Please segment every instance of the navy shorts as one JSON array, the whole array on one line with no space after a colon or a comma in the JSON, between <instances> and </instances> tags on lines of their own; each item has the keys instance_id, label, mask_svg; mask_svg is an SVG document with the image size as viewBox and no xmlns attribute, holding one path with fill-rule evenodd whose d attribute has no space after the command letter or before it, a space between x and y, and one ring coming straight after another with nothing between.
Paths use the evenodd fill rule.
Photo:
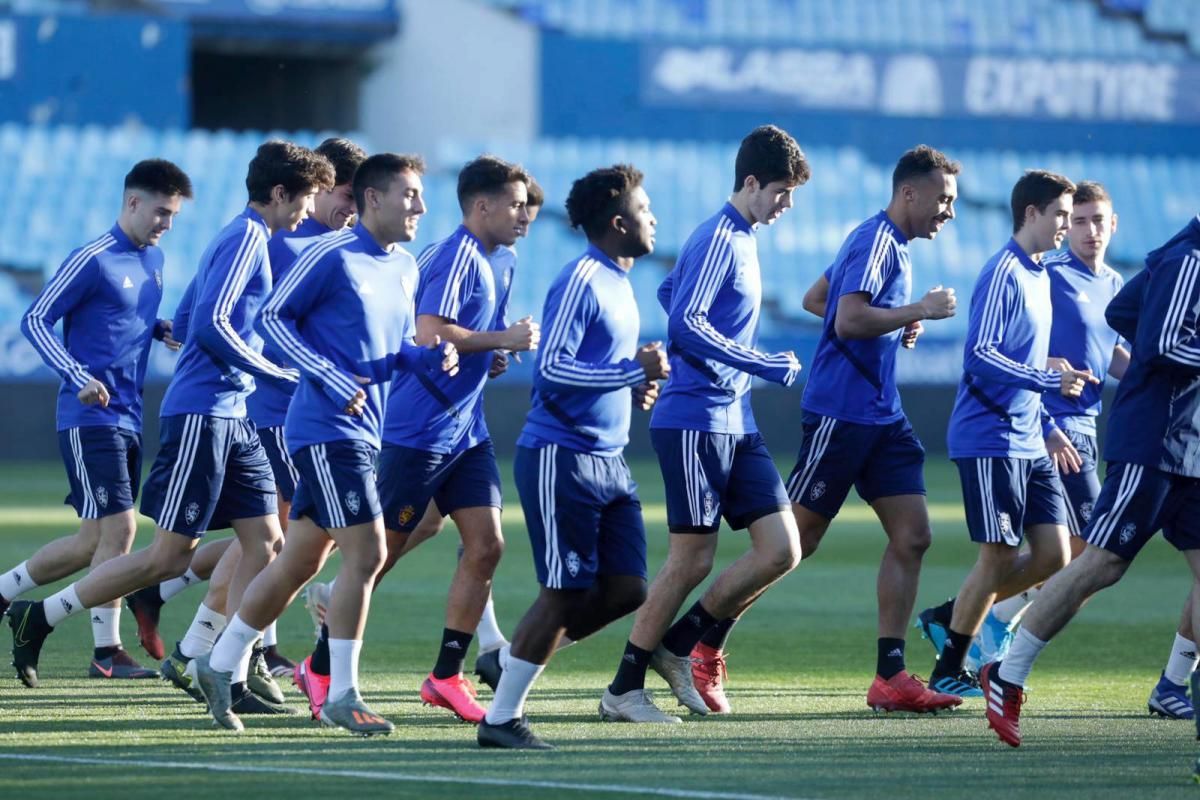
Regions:
<instances>
[{"instance_id":1,"label":"navy shorts","mask_svg":"<svg viewBox=\"0 0 1200 800\"><path fill-rule=\"evenodd\" d=\"M595 455L549 444L540 448L517 447L513 470L532 546L538 583L550 589L586 589L594 584L597 576L628 576L647 577L645 533L637 488L623 457Z\"/></svg>"},{"instance_id":2,"label":"navy shorts","mask_svg":"<svg viewBox=\"0 0 1200 800\"><path fill-rule=\"evenodd\" d=\"M786 485L790 500L828 519L835 517L853 486L864 501L869 503L881 497L926 494L923 473L925 451L906 417L885 425L869 425L839 420L806 411L802 416L803 442L796 463Z\"/></svg>"},{"instance_id":3,"label":"navy shorts","mask_svg":"<svg viewBox=\"0 0 1200 800\"><path fill-rule=\"evenodd\" d=\"M253 423L246 419L221 418L198 414L162 417L160 448L144 488L141 513L155 520L159 528L197 538L207 531L231 527L232 520L277 515L276 487L270 464Z\"/></svg>"},{"instance_id":4,"label":"navy shorts","mask_svg":"<svg viewBox=\"0 0 1200 800\"><path fill-rule=\"evenodd\" d=\"M294 462L301 476L289 515L291 519L310 518L325 530L343 528L371 522L382 515L376 479L375 462L379 451L370 444L360 440L341 440L302 447L293 454Z\"/></svg>"},{"instance_id":5,"label":"navy shorts","mask_svg":"<svg viewBox=\"0 0 1200 800\"><path fill-rule=\"evenodd\" d=\"M651 428L650 435L664 479L669 530L673 533L713 533L718 531L722 515L733 530L744 529L759 518L791 509L781 478L760 434L724 434L699 431Z\"/></svg>"},{"instance_id":6,"label":"navy shorts","mask_svg":"<svg viewBox=\"0 0 1200 800\"><path fill-rule=\"evenodd\" d=\"M1025 528L1046 523L1067 527L1067 515L1061 481L1048 455L1033 459L1022 458L988 457L955 459L962 485L966 519L971 540L980 543L999 543L1015 547L1020 545Z\"/></svg>"},{"instance_id":7,"label":"navy shorts","mask_svg":"<svg viewBox=\"0 0 1200 800\"><path fill-rule=\"evenodd\" d=\"M63 502L74 508L81 519L96 519L125 512L133 508L137 497L141 472L141 436L131 431L113 426L85 426L59 431L58 435L60 447L71 490Z\"/></svg>"},{"instance_id":8,"label":"navy shorts","mask_svg":"<svg viewBox=\"0 0 1200 800\"><path fill-rule=\"evenodd\" d=\"M1072 535L1081 536L1092 517L1093 512L1101 492L1101 483L1098 475L1097 462L1098 449L1096 437L1091 435L1067 429L1062 429L1081 457L1082 463L1080 473L1059 473L1065 494L1069 529Z\"/></svg>"},{"instance_id":9,"label":"navy shorts","mask_svg":"<svg viewBox=\"0 0 1200 800\"><path fill-rule=\"evenodd\" d=\"M258 429L259 436L271 467L279 494L287 502L292 503L300 477L297 467L287 449L283 426L274 426Z\"/></svg>"},{"instance_id":10,"label":"navy shorts","mask_svg":"<svg viewBox=\"0 0 1200 800\"><path fill-rule=\"evenodd\" d=\"M379 490L386 529L408 533L414 530L432 498L443 517L463 508L490 507L503 508L501 483L493 443L488 439L464 451L453 454L442 454L385 443L379 459Z\"/></svg>"},{"instance_id":11,"label":"navy shorts","mask_svg":"<svg viewBox=\"0 0 1200 800\"><path fill-rule=\"evenodd\" d=\"M1085 528L1083 537L1088 543L1113 553L1131 562L1144 545L1161 529L1168 542L1181 551L1200 549L1200 480L1171 474L1140 465L1110 462L1091 523Z\"/></svg>"}]
</instances>

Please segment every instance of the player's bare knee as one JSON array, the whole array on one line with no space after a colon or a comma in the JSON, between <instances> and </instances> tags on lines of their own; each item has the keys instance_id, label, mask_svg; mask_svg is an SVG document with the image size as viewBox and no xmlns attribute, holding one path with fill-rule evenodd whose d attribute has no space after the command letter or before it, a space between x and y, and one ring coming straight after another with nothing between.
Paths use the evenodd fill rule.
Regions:
<instances>
[{"instance_id":1,"label":"player's bare knee","mask_svg":"<svg viewBox=\"0 0 1200 800\"><path fill-rule=\"evenodd\" d=\"M489 570L494 570L500 561L504 551L504 539L500 536L476 539L468 545L464 544L463 559L482 569Z\"/></svg>"},{"instance_id":2,"label":"player's bare knee","mask_svg":"<svg viewBox=\"0 0 1200 800\"><path fill-rule=\"evenodd\" d=\"M790 540L775 543L765 548L761 555L767 570L776 576L783 576L797 567L802 559L802 547L799 540Z\"/></svg>"},{"instance_id":3,"label":"player's bare knee","mask_svg":"<svg viewBox=\"0 0 1200 800\"><path fill-rule=\"evenodd\" d=\"M815 530L802 528L800 531L800 558L805 559L811 556L818 548L824 534L824 530Z\"/></svg>"}]
</instances>

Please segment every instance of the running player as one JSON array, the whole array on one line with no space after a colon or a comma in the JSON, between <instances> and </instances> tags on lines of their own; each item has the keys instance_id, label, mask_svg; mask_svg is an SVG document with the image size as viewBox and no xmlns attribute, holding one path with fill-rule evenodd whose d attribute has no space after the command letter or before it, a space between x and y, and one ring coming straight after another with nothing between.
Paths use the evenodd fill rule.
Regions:
<instances>
[{"instance_id":1,"label":"running player","mask_svg":"<svg viewBox=\"0 0 1200 800\"><path fill-rule=\"evenodd\" d=\"M317 192L312 213L293 230L278 230L268 242L268 255L273 285L277 285L301 251L322 237L344 228L355 212L351 181L355 170L367 154L348 139L329 138L315 150L334 166L335 186ZM199 699L188 665L193 658L208 653L227 622L224 605L230 579L241 553L235 541L221 564L183 639L159 669L166 680ZM286 536L287 518L297 475L284 443L282 424L291 395L287 390L262 381L246 399L247 414L255 424L272 469L278 496L280 526ZM273 704L282 704L285 697L273 677L292 674L296 665L278 653L275 624L266 628L262 644L254 649L248 681L250 690ZM130 596L129 601L139 621L139 636L156 620L161 606L154 603L163 595L160 587L150 587ZM263 353L272 363L287 364L282 354L265 342ZM177 319L177 328L186 327L186 296L182 321Z\"/></svg>"},{"instance_id":2,"label":"running player","mask_svg":"<svg viewBox=\"0 0 1200 800\"><path fill-rule=\"evenodd\" d=\"M659 381L670 372L666 355L659 342L637 347L640 322L628 273L637 258L653 252L656 223L639 171L626 164L593 171L575 182L566 203L570 224L585 231L589 244L585 254L568 264L551 284L542 315L550 335L537 355L532 407L518 441L514 471L533 551L540 593L515 630L513 645L492 656L504 670L495 687L496 695L476 734L480 746L525 749L549 749L525 723L524 706L528 693L563 638L576 641L638 608L646 593L646 544L640 502L622 451L628 440L632 396L645 409L653 403Z\"/></svg>"},{"instance_id":3,"label":"running player","mask_svg":"<svg viewBox=\"0 0 1200 800\"><path fill-rule=\"evenodd\" d=\"M304 148L277 140L260 145L247 173L248 205L217 237L205 252L195 278L187 341L162 404L161 446L145 488L141 511L158 522L151 546L112 560L42 602L13 604L9 614L14 636L13 661L21 681L33 687L37 682L38 655L46 638L64 618L185 573L200 537L208 530L233 526L242 550L228 593L227 609L236 611L246 584L272 559L280 532L271 470L252 423L246 420L244 400L256 379L295 383L297 374L263 359L250 325L271 286L266 244L271 231L294 227L306 216L316 190L333 184L333 171L327 160Z\"/></svg>"},{"instance_id":4,"label":"running player","mask_svg":"<svg viewBox=\"0 0 1200 800\"><path fill-rule=\"evenodd\" d=\"M461 674L465 657L490 593L491 579L504 547L500 528L501 489L494 449L483 415L482 392L493 363L492 350L523 351L536 349L540 333L537 323L527 316L498 331L496 274L487 255L502 245L511 246L527 227L527 173L520 167L486 154L465 165L459 174L457 192L464 222L423 264L417 296L417 343L426 345L438 339L455 344L461 357L461 375L455 378L404 373L397 376L385 422L379 470L384 519L391 540L398 541L413 530L431 500L456 523L464 548L450 587L441 646L433 670L420 687L423 703L447 708L466 721L479 722L485 711L474 699L474 686Z\"/></svg>"},{"instance_id":5,"label":"running player","mask_svg":"<svg viewBox=\"0 0 1200 800\"><path fill-rule=\"evenodd\" d=\"M383 154L366 159L354 174L354 194L361 220L353 229L323 239L303 253L264 306L257 326L304 375L286 414L286 439L301 475L292 512L292 526L280 557L250 584L243 603L210 656L196 659L198 681L215 720L227 729L242 730L230 693L236 670L266 626L277 618L307 581L319 571L334 544L341 552L341 564L328 611L332 662L330 696L320 712L320 721L366 735L390 732L394 726L367 708L359 692L357 669L371 593L386 545L374 470L392 373L401 370L425 374L457 373L457 353L451 343L422 348L414 344L413 300L418 279L415 259L396 243L412 241L425 208L422 197L423 162L418 157Z\"/></svg>"},{"instance_id":6,"label":"running player","mask_svg":"<svg viewBox=\"0 0 1200 800\"><path fill-rule=\"evenodd\" d=\"M1025 173L1012 190L1013 237L985 266L976 284L971 302L963 375L948 429L949 454L960 470L969 537L979 545L979 558L958 592L944 645L928 684L935 692L979 697L981 691L963 665L970 645L996 595L1007 597L1030 588L1060 569L1068 559L1067 513L1061 483L1043 440L1043 391L1078 397L1086 383L1099 383L1091 371L1071 368L1047 369L1051 322L1050 280L1040 255L1061 245L1069 225L1074 184L1061 175L1035 169ZM1027 553L1020 550L1023 535L1030 543Z\"/></svg>"},{"instance_id":7,"label":"running player","mask_svg":"<svg viewBox=\"0 0 1200 800\"><path fill-rule=\"evenodd\" d=\"M156 159L138 162L125 177L121 211L116 224L104 235L70 254L22 319L22 330L46 364L63 378L57 400L57 430L71 491L66 499L81 519L77 533L43 545L31 558L0 574L0 615L23 593L130 552L136 531L134 504L140 484L143 386L151 344L155 338L178 350L170 320L158 320L164 258L157 244L171 227L184 199L193 197L190 178L173 163ZM98 678L152 678L156 672L142 667L120 646L120 598L91 608L94 649L88 675ZM53 326L62 318L64 339L56 337Z\"/></svg>"},{"instance_id":8,"label":"running player","mask_svg":"<svg viewBox=\"0 0 1200 800\"><path fill-rule=\"evenodd\" d=\"M1087 545L1083 553L1047 581L1025 618L1004 661L987 663L979 676L988 701L986 713L988 724L1004 742L1016 748L1022 740L1019 722L1025 682L1040 651L1069 623L1093 594L1119 581L1141 549L1160 529L1171 544L1182 551L1196 579L1200 578L1200 470L1195 455L1200 436L1197 421L1200 416L1200 281L1200 219L1199 215L1165 244L1146 256L1146 269L1131 280L1111 303L1107 318L1116 331L1131 343L1131 360L1112 405L1104 453L1108 466L1101 493L1084 533ZM1192 620L1200 618L1193 591Z\"/></svg>"},{"instance_id":9,"label":"running player","mask_svg":"<svg viewBox=\"0 0 1200 800\"><path fill-rule=\"evenodd\" d=\"M787 485L805 559L814 552L853 487L873 507L888 538L878 576L878 626L876 677L867 694L867 704L877 710L927 712L960 705L961 697L932 692L905 670L905 633L916 597L922 558L932 540L923 479L924 450L901 407L895 380L896 353L907 328L923 321L954 316L956 304L955 290L935 286L919 302L910 303L912 277L907 243L915 237L933 239L953 217L960 165L924 144L905 153L894 168L891 200L887 208L857 227L845 241L828 274L824 324L803 398L803 445ZM713 677L700 691L712 710L728 710L716 670ZM702 642L692 656L702 663L724 658Z\"/></svg>"},{"instance_id":10,"label":"running player","mask_svg":"<svg viewBox=\"0 0 1200 800\"><path fill-rule=\"evenodd\" d=\"M755 238L758 226L774 223L792 204L793 191L808 180L811 170L794 138L776 126L761 126L744 137L736 158L733 194L721 210L692 233L658 295L669 316L670 379L651 418L651 436L664 477L670 540L667 560L649 588L648 599L638 612L615 678L603 695L599 710L603 719L642 722L680 722L656 707L643 689L649 665L665 678L679 701L695 714L708 714L709 708L693 686L690 654L703 635L721 620L734 617L800 561L799 538L784 486L755 423L749 397L753 375L790 387L801 369L793 352L766 354L755 350L762 291ZM722 515L734 530L749 528L751 549L717 577L705 594L672 625L686 597L711 572Z\"/></svg>"}]
</instances>

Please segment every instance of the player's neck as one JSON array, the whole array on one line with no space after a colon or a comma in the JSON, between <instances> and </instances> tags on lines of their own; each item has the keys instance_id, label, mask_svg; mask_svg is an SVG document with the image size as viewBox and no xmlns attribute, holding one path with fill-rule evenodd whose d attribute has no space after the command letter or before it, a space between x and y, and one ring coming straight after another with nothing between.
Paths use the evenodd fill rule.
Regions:
<instances>
[{"instance_id":1,"label":"player's neck","mask_svg":"<svg viewBox=\"0 0 1200 800\"><path fill-rule=\"evenodd\" d=\"M894 200L885 208L885 213L888 219L903 235L906 239L911 241L914 233L912 224L901 212L900 208Z\"/></svg>"},{"instance_id":2,"label":"player's neck","mask_svg":"<svg viewBox=\"0 0 1200 800\"><path fill-rule=\"evenodd\" d=\"M364 217L360 223L367 232L379 247L386 251L390 252L395 241L393 237L384 230L377 220L369 217Z\"/></svg>"},{"instance_id":3,"label":"player's neck","mask_svg":"<svg viewBox=\"0 0 1200 800\"><path fill-rule=\"evenodd\" d=\"M758 221L751 212L749 199L746 195L745 191L739 191L730 196L729 202L742 217L746 222L753 226L757 225Z\"/></svg>"},{"instance_id":4,"label":"player's neck","mask_svg":"<svg viewBox=\"0 0 1200 800\"><path fill-rule=\"evenodd\" d=\"M1088 267L1090 271L1094 274L1098 273L1100 267L1104 265L1103 255L1097 254L1096 256L1088 257L1083 255L1071 248L1072 254L1082 263Z\"/></svg>"},{"instance_id":5,"label":"player's neck","mask_svg":"<svg viewBox=\"0 0 1200 800\"><path fill-rule=\"evenodd\" d=\"M138 248L145 248L148 243L140 241L132 232L132 226L128 220L123 215L117 220L117 225L127 238Z\"/></svg>"},{"instance_id":6,"label":"player's neck","mask_svg":"<svg viewBox=\"0 0 1200 800\"><path fill-rule=\"evenodd\" d=\"M490 254L498 246L499 242L493 240L491 236L487 234L486 230L480 221L472 218L467 218L463 222L464 227L481 243L484 254Z\"/></svg>"},{"instance_id":7,"label":"player's neck","mask_svg":"<svg viewBox=\"0 0 1200 800\"><path fill-rule=\"evenodd\" d=\"M1034 239L1036 235L1033 231L1031 226L1026 226L1013 235L1013 239L1026 255L1035 263L1040 263L1041 257L1045 250L1037 249L1035 247Z\"/></svg>"},{"instance_id":8,"label":"player's neck","mask_svg":"<svg viewBox=\"0 0 1200 800\"><path fill-rule=\"evenodd\" d=\"M272 225L272 216L270 212L270 205L254 201L248 201L248 207L257 213L263 220L267 227L270 234L277 233L277 228Z\"/></svg>"},{"instance_id":9,"label":"player's neck","mask_svg":"<svg viewBox=\"0 0 1200 800\"><path fill-rule=\"evenodd\" d=\"M614 263L623 270L627 272L632 268L635 260L634 257L619 255L620 249L614 243L607 241L595 241L589 240L591 244L603 253Z\"/></svg>"}]
</instances>

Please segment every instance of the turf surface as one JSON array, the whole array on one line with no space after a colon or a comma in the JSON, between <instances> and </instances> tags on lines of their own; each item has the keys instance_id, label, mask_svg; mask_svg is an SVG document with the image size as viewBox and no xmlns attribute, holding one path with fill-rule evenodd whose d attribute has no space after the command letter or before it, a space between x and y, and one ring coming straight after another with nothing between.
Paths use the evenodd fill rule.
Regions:
<instances>
[{"instance_id":1,"label":"turf surface","mask_svg":"<svg viewBox=\"0 0 1200 800\"><path fill-rule=\"evenodd\" d=\"M376 594L363 657L364 692L374 707L399 725L392 738L363 741L310 724L305 717L249 719L247 733L236 737L214 729L199 705L161 682L109 683L85 678L91 644L86 623L73 618L50 640L42 657L42 688L27 691L9 675L0 682L0 797L233 798L253 791L304 797L339 796L536 798L629 796L850 798L1010 798L1014 795L1159 798L1184 796L1196 748L1192 724L1147 717L1145 697L1162 669L1190 580L1183 559L1160 540L1151 543L1122 583L1095 599L1037 663L1022 723L1027 742L1016 752L999 743L986 727L979 699L938 718L875 715L863 703L874 669L874 577L884 539L868 508L855 500L840 516L818 553L771 591L734 632L730 647L732 717L692 719L673 727L600 724L595 713L599 693L610 678L631 623L626 620L557 656L535 689L528 710L535 731L559 749L545 754L479 751L471 728L419 703L417 690L439 647L445 592L454 559L453 526L398 565ZM14 565L45 541L72 530L73 514L59 503L66 483L57 464L9 464L0 469L0 569ZM954 593L975 554L965 535L956 480L948 464L933 460L928 475L936 541L925 562L919 607ZM515 499L505 517L508 550L497 577L496 601L501 624L509 631L535 593L528 543ZM665 554L665 516L657 470L652 463L635 463L646 511L652 574ZM298 658L308 647L312 623L297 605L280 622L281 649ZM193 587L164 608L163 638L181 636L204 591ZM933 661L930 646L914 635L908 645L910 669L927 675ZM745 546L742 535L722 533L721 565ZM124 640L143 662L131 616L124 614ZM669 692L653 675L649 682L666 708ZM150 528L142 527L137 546L149 541ZM5 651L11 642L7 629L0 636Z\"/></svg>"}]
</instances>

